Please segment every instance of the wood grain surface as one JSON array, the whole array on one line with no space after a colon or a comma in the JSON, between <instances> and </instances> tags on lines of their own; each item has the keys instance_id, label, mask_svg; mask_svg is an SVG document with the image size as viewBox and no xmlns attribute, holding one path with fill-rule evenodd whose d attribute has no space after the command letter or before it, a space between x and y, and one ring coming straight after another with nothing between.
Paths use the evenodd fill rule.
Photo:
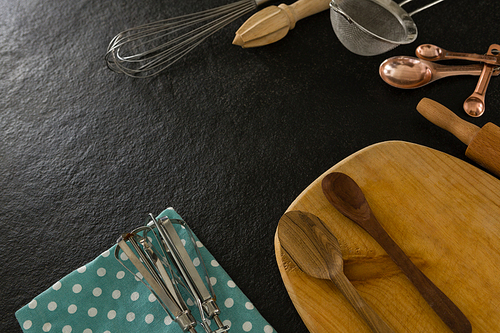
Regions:
<instances>
[{"instance_id":1,"label":"wood grain surface","mask_svg":"<svg viewBox=\"0 0 500 333\"><path fill-rule=\"evenodd\" d=\"M405 142L391 141L370 146L348 157L327 171L303 191L286 211L303 210L318 216L339 240L343 256L346 275L369 305L398 332L450 332L410 282L371 236L333 208L323 195L320 183L324 176L333 171L346 173L358 183L382 226L424 274L430 279L458 306L471 322L474 332L496 332L500 326L500 213L500 180L463 161L429 148ZM275 236L276 257L284 284L297 310L310 332L370 332L369 328L330 281L311 278L301 271L283 250Z\"/></svg>"},{"instance_id":2,"label":"wood grain surface","mask_svg":"<svg viewBox=\"0 0 500 333\"><path fill-rule=\"evenodd\" d=\"M335 236L329 231L318 217L310 213L299 211L291 211L284 214L280 220L277 234L282 248L300 269L311 277L328 280L332 281L357 312L370 327L374 333L395 333L366 302L359 294L357 290L347 278L343 271L343 262L341 249Z\"/></svg>"}]
</instances>

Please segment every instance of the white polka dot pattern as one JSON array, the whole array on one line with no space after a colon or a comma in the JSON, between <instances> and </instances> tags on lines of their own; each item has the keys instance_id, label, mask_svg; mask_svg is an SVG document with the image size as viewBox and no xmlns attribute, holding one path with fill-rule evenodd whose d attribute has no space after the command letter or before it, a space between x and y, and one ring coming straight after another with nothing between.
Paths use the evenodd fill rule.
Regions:
<instances>
[{"instance_id":1,"label":"white polka dot pattern","mask_svg":"<svg viewBox=\"0 0 500 333\"><path fill-rule=\"evenodd\" d=\"M94 308L90 308L88 311L88 316L91 317L95 317L97 314L97 309L93 307Z\"/></svg>"},{"instance_id":2,"label":"white polka dot pattern","mask_svg":"<svg viewBox=\"0 0 500 333\"><path fill-rule=\"evenodd\" d=\"M76 294L81 292L82 288L83 287L79 284L75 284L72 289L75 294L76 292Z\"/></svg>"},{"instance_id":3,"label":"white polka dot pattern","mask_svg":"<svg viewBox=\"0 0 500 333\"><path fill-rule=\"evenodd\" d=\"M28 305L29 308L32 309L36 308L37 304L37 301L36 300L32 300Z\"/></svg>"},{"instance_id":4,"label":"white polka dot pattern","mask_svg":"<svg viewBox=\"0 0 500 333\"><path fill-rule=\"evenodd\" d=\"M107 315L107 318L111 320L115 318L116 316L116 311L114 310L110 310Z\"/></svg>"},{"instance_id":5,"label":"white polka dot pattern","mask_svg":"<svg viewBox=\"0 0 500 333\"><path fill-rule=\"evenodd\" d=\"M243 323L242 327L243 331L248 332L250 332L252 329L252 323L248 321L247 321Z\"/></svg>"},{"instance_id":6,"label":"white polka dot pattern","mask_svg":"<svg viewBox=\"0 0 500 333\"><path fill-rule=\"evenodd\" d=\"M101 277L105 276L106 272L106 269L102 267L97 270L97 274L100 278Z\"/></svg>"},{"instance_id":7,"label":"white polka dot pattern","mask_svg":"<svg viewBox=\"0 0 500 333\"><path fill-rule=\"evenodd\" d=\"M114 257L115 246L101 254L93 261L79 268L56 283L17 312L16 316L24 333L36 332L89 333L117 333L156 332L179 333L179 327L157 302L155 297L135 276L128 272L124 268ZM206 264L210 282L215 290L223 324L229 326L236 332L247 332L270 333L275 332L236 285L199 240L195 239L197 248L201 253L203 260ZM202 272L201 258L196 253L186 230L182 227L175 225L197 269ZM128 268L133 267L125 254L120 251L120 258ZM192 307L193 315L199 319L195 304L190 297L187 304ZM171 209L163 212L173 218L181 218ZM143 277L139 274L139 280Z\"/></svg>"},{"instance_id":8,"label":"white polka dot pattern","mask_svg":"<svg viewBox=\"0 0 500 333\"><path fill-rule=\"evenodd\" d=\"M119 299L121 295L121 291L119 290L114 290L112 293L112 298L115 299Z\"/></svg>"},{"instance_id":9,"label":"white polka dot pattern","mask_svg":"<svg viewBox=\"0 0 500 333\"><path fill-rule=\"evenodd\" d=\"M138 300L140 295L139 294L138 292L134 292L130 295L132 296L130 297L132 301L134 301Z\"/></svg>"},{"instance_id":10,"label":"white polka dot pattern","mask_svg":"<svg viewBox=\"0 0 500 333\"><path fill-rule=\"evenodd\" d=\"M22 327L27 330L28 328L29 330L32 326L32 322L31 320L27 320L23 323Z\"/></svg>"},{"instance_id":11,"label":"white polka dot pattern","mask_svg":"<svg viewBox=\"0 0 500 333\"><path fill-rule=\"evenodd\" d=\"M194 266L197 267L200 265L200 260L199 258L195 258L193 261Z\"/></svg>"},{"instance_id":12,"label":"white polka dot pattern","mask_svg":"<svg viewBox=\"0 0 500 333\"><path fill-rule=\"evenodd\" d=\"M77 306L75 304L71 304L68 308L68 313L70 314L74 314L77 310Z\"/></svg>"},{"instance_id":13,"label":"white polka dot pattern","mask_svg":"<svg viewBox=\"0 0 500 333\"><path fill-rule=\"evenodd\" d=\"M126 319L127 321L132 322L134 319L135 321L135 313L131 312L129 312L128 314L127 312Z\"/></svg>"},{"instance_id":14,"label":"white polka dot pattern","mask_svg":"<svg viewBox=\"0 0 500 333\"><path fill-rule=\"evenodd\" d=\"M231 298L226 298L226 301L225 299L224 304L226 308L230 308L233 307L234 303L234 300Z\"/></svg>"},{"instance_id":15,"label":"white polka dot pattern","mask_svg":"<svg viewBox=\"0 0 500 333\"><path fill-rule=\"evenodd\" d=\"M99 297L102 293L102 289L98 287L96 287L95 289L94 287L93 294L95 297Z\"/></svg>"},{"instance_id":16,"label":"white polka dot pattern","mask_svg":"<svg viewBox=\"0 0 500 333\"><path fill-rule=\"evenodd\" d=\"M53 301L49 303L48 306L48 310L50 311L54 311L57 307L57 303Z\"/></svg>"},{"instance_id":17,"label":"white polka dot pattern","mask_svg":"<svg viewBox=\"0 0 500 333\"><path fill-rule=\"evenodd\" d=\"M146 314L145 321L148 324L152 323L154 319L154 315L150 314L148 314L147 316Z\"/></svg>"},{"instance_id":18,"label":"white polka dot pattern","mask_svg":"<svg viewBox=\"0 0 500 333\"><path fill-rule=\"evenodd\" d=\"M51 323L45 323L42 328L42 329L44 332L48 332L50 331L52 326Z\"/></svg>"}]
</instances>

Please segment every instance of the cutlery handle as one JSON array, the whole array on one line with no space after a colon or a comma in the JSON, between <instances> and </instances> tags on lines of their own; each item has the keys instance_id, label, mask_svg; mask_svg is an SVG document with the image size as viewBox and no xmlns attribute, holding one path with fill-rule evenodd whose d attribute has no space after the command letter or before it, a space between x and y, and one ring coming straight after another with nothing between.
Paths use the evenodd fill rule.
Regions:
<instances>
[{"instance_id":1,"label":"cutlery handle","mask_svg":"<svg viewBox=\"0 0 500 333\"><path fill-rule=\"evenodd\" d=\"M470 333L472 330L471 324L462 312L430 279L419 270L387 233L382 226L371 232L367 230L377 241L412 283L431 307L447 326L455 333ZM378 221L372 215L373 223L380 225Z\"/></svg>"},{"instance_id":2,"label":"cutlery handle","mask_svg":"<svg viewBox=\"0 0 500 333\"><path fill-rule=\"evenodd\" d=\"M351 304L357 312L366 322L373 332L378 333L394 333L394 331L387 325L385 321L381 319L378 315L366 302L359 294L355 288L343 273L340 273L331 278L331 279L344 296Z\"/></svg>"}]
</instances>

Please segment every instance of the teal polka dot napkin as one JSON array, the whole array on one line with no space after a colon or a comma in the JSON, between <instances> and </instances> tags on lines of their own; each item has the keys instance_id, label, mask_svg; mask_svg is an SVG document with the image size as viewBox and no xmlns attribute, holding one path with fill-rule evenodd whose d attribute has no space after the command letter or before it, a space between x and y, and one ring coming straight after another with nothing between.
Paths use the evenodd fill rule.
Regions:
<instances>
[{"instance_id":1,"label":"teal polka dot napkin","mask_svg":"<svg viewBox=\"0 0 500 333\"><path fill-rule=\"evenodd\" d=\"M70 273L16 312L16 318L25 333L46 332L71 333L127 333L150 332L181 333L181 329L162 308L148 288L139 281L114 258L115 245L92 261ZM231 328L229 332L249 332L270 333L275 332L249 300L236 285L211 254L195 236L196 243L206 267L217 298L217 303L221 310L220 320ZM158 216L181 220L181 218L172 208L168 208ZM188 235L185 229L176 224L176 230L183 241L188 241ZM196 314L194 302L188 299L188 305L193 307L192 313ZM196 325L197 332L204 333L202 325ZM122 260L127 260L125 255Z\"/></svg>"}]
</instances>

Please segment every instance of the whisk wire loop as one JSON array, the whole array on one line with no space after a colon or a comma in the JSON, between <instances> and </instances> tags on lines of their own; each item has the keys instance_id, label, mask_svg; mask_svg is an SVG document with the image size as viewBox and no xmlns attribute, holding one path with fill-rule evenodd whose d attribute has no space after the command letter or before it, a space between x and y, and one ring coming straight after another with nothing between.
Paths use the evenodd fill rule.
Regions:
<instances>
[{"instance_id":1,"label":"whisk wire loop","mask_svg":"<svg viewBox=\"0 0 500 333\"><path fill-rule=\"evenodd\" d=\"M242 0L218 7L142 25L128 29L118 34L110 41L105 58L108 66L111 70L134 77L150 77L157 74L172 65L191 51L207 38L238 18L255 9L258 3L263 3L269 0Z\"/></svg>"}]
</instances>

